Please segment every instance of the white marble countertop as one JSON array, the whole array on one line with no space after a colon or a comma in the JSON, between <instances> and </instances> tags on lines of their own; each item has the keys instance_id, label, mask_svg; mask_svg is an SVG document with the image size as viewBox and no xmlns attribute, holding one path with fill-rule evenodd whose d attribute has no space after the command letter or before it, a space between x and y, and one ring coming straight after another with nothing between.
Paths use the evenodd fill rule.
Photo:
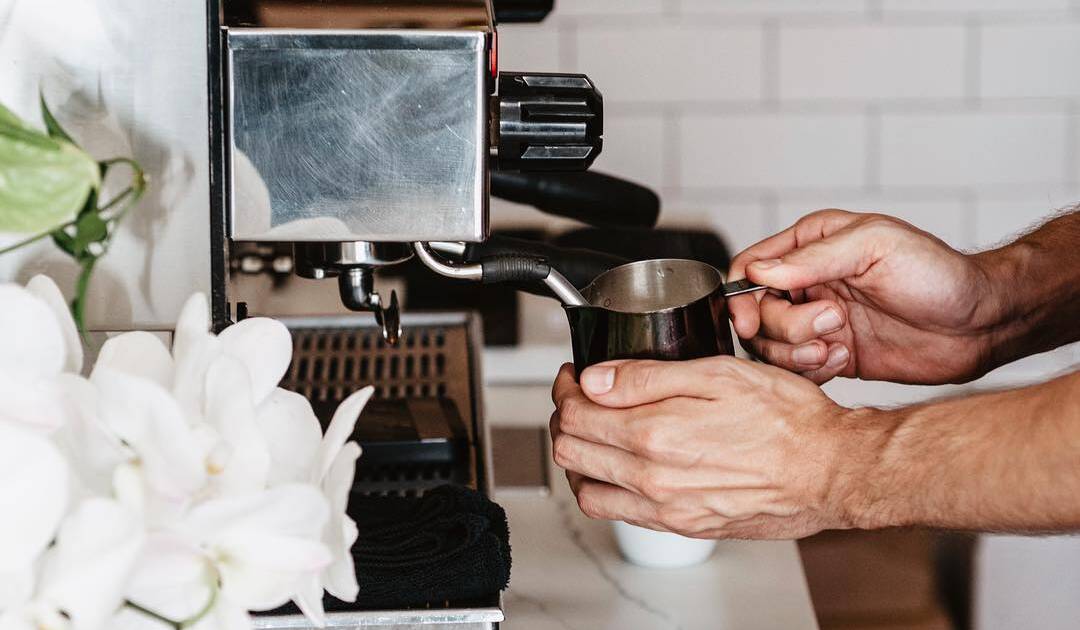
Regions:
<instances>
[{"instance_id":1,"label":"white marble countertop","mask_svg":"<svg viewBox=\"0 0 1080 630\"><path fill-rule=\"evenodd\" d=\"M635 630L667 629L814 630L817 626L796 545L792 542L721 542L711 561L685 569L643 569L624 562L618 554L610 524L583 517L561 479L555 481L556 491L549 497L497 491L496 498L509 514L513 560L511 587L504 595L506 621L500 626L505 630Z\"/></svg>"}]
</instances>

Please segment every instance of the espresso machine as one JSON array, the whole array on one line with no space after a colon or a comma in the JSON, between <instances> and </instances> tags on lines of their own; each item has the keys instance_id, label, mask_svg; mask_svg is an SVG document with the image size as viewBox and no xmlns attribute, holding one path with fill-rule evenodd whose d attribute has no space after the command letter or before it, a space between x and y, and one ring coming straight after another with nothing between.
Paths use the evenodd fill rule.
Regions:
<instances>
[{"instance_id":1,"label":"espresso machine","mask_svg":"<svg viewBox=\"0 0 1080 630\"><path fill-rule=\"evenodd\" d=\"M525 283L560 297L571 284L541 247L489 238L489 203L492 192L556 212L609 214L640 191L629 183L584 172L602 150L603 104L600 93L585 75L501 71L498 65L498 21L539 21L551 10L552 0L208 0L213 325L219 329L250 315L275 317L287 324L294 337L294 361L281 385L306 395L324 421L347 394L369 384L377 388L355 436L363 445L354 492L414 496L445 482L491 492L490 453L481 408L480 324L470 311L404 313L392 280L377 279L406 261L418 261L433 274L465 281ZM494 628L503 619L498 592L478 602L436 602L410 610L351 610L329 614L334 627L417 627ZM258 618L262 627L307 628L304 617L289 614ZM601 257L570 266L579 286L608 262Z\"/></svg>"}]
</instances>

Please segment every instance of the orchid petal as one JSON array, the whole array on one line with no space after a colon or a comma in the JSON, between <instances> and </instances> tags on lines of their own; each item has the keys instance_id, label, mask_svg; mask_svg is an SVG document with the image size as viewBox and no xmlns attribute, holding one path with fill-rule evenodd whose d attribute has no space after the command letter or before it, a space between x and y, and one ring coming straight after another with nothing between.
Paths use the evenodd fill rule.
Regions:
<instances>
[{"instance_id":1,"label":"orchid petal","mask_svg":"<svg viewBox=\"0 0 1080 630\"><path fill-rule=\"evenodd\" d=\"M66 403L61 386L57 382L59 374L53 377L25 379L19 375L9 375L0 381L0 400L4 401L0 409L0 420L21 424L44 433L52 432L62 427L67 421L72 410Z\"/></svg>"},{"instance_id":2,"label":"orchid petal","mask_svg":"<svg viewBox=\"0 0 1080 630\"><path fill-rule=\"evenodd\" d=\"M241 321L225 329L218 337L222 343L223 351L243 362L250 374L254 401L259 403L266 399L277 386L286 372L290 363L292 354L292 336L282 322L266 318L250 318Z\"/></svg>"},{"instance_id":3,"label":"orchid petal","mask_svg":"<svg viewBox=\"0 0 1080 630\"><path fill-rule=\"evenodd\" d=\"M56 375L64 368L66 354L64 336L59 324L47 303L22 287L11 284L2 284L0 288L0 335L0 375L17 375L27 381Z\"/></svg>"},{"instance_id":4,"label":"orchid petal","mask_svg":"<svg viewBox=\"0 0 1080 630\"><path fill-rule=\"evenodd\" d=\"M30 600L34 587L34 572L31 564L21 569L8 572L0 572L0 611L21 605Z\"/></svg>"},{"instance_id":5,"label":"orchid petal","mask_svg":"<svg viewBox=\"0 0 1080 630\"><path fill-rule=\"evenodd\" d=\"M327 429L320 448L319 457L319 463L314 481L319 482L326 476L335 458L354 431L356 423L361 413L374 392L373 386L368 386L355 392L344 400L336 410Z\"/></svg>"},{"instance_id":6,"label":"orchid petal","mask_svg":"<svg viewBox=\"0 0 1080 630\"><path fill-rule=\"evenodd\" d=\"M268 484L272 486L290 482L308 481L316 465L322 434L321 426L308 400L299 394L278 388L257 409L257 423L265 438L270 457Z\"/></svg>"},{"instance_id":7,"label":"orchid petal","mask_svg":"<svg viewBox=\"0 0 1080 630\"><path fill-rule=\"evenodd\" d=\"M326 626L326 617L323 602L323 587L318 577L313 575L302 580L293 598L294 602L307 619L316 627L321 628Z\"/></svg>"},{"instance_id":8,"label":"orchid petal","mask_svg":"<svg viewBox=\"0 0 1080 630\"><path fill-rule=\"evenodd\" d=\"M173 377L173 360L163 341L157 336L151 333L142 331L133 331L109 338L102 346L95 365L95 369L104 368L113 369L131 375L149 379L166 389L172 387Z\"/></svg>"},{"instance_id":9,"label":"orchid petal","mask_svg":"<svg viewBox=\"0 0 1080 630\"><path fill-rule=\"evenodd\" d=\"M95 630L101 627L123 601L128 582L144 540L144 534L137 518L119 503L110 499L94 498L83 501L62 525L55 546L47 553L41 580L41 597L64 611L70 619L73 630Z\"/></svg>"},{"instance_id":10,"label":"orchid petal","mask_svg":"<svg viewBox=\"0 0 1080 630\"><path fill-rule=\"evenodd\" d=\"M102 421L98 413L98 393L96 388L88 379L72 374L62 374L55 379L54 384L60 391L68 413L67 422L51 436L67 459L78 487L74 488L75 494L100 495L110 495L114 468L132 458L132 453Z\"/></svg>"},{"instance_id":11,"label":"orchid petal","mask_svg":"<svg viewBox=\"0 0 1080 630\"><path fill-rule=\"evenodd\" d=\"M92 381L99 389L99 408L102 421L138 455L150 486L170 501L183 501L206 483L206 472L202 452L176 401L161 387L149 380L132 376L107 368L94 369Z\"/></svg>"},{"instance_id":12,"label":"orchid petal","mask_svg":"<svg viewBox=\"0 0 1080 630\"><path fill-rule=\"evenodd\" d=\"M319 538L328 518L328 502L316 488L302 484L287 484L255 494L214 499L193 507L180 528L189 539L198 541L215 560L221 576L223 592L248 609L257 610L272 609L287 602L304 576L317 575L331 562L330 554Z\"/></svg>"},{"instance_id":13,"label":"orchid petal","mask_svg":"<svg viewBox=\"0 0 1080 630\"><path fill-rule=\"evenodd\" d=\"M42 552L54 537L67 504L69 489L69 470L61 454L55 446L45 438L15 425L0 423L0 516L0 574L23 570Z\"/></svg>"},{"instance_id":14,"label":"orchid petal","mask_svg":"<svg viewBox=\"0 0 1080 630\"><path fill-rule=\"evenodd\" d=\"M210 329L209 305L205 294L195 292L185 303L178 317L173 338L173 354L178 362L182 359L182 355L186 354L189 348L207 335Z\"/></svg>"},{"instance_id":15,"label":"orchid petal","mask_svg":"<svg viewBox=\"0 0 1080 630\"><path fill-rule=\"evenodd\" d=\"M221 344L218 338L208 333L202 333L202 336L191 340L187 348L182 353L175 350L178 344L174 344L174 381L172 391L174 396L184 411L187 418L193 423L202 416L205 396L206 373L211 364L221 356Z\"/></svg>"},{"instance_id":16,"label":"orchid petal","mask_svg":"<svg viewBox=\"0 0 1080 630\"><path fill-rule=\"evenodd\" d=\"M218 489L225 493L244 493L257 491L265 488L270 466L270 455L263 435L256 424L249 375L241 361L229 356L221 356L209 368L206 375L206 403L205 416L209 423L217 429L230 450L225 468L217 479Z\"/></svg>"},{"instance_id":17,"label":"orchid petal","mask_svg":"<svg viewBox=\"0 0 1080 630\"><path fill-rule=\"evenodd\" d=\"M222 593L218 595L211 610L195 624L190 626L191 630L250 630L252 623L246 608Z\"/></svg>"},{"instance_id":18,"label":"orchid petal","mask_svg":"<svg viewBox=\"0 0 1080 630\"><path fill-rule=\"evenodd\" d=\"M343 601L354 602L358 593L358 585L351 550L357 539L358 533L356 523L346 515L346 511L355 474L356 461L362 452L360 446L354 442L348 442L341 450L334 460L322 485L323 491L330 503L330 518L324 539L334 557L333 563L324 571L322 580L327 592Z\"/></svg>"},{"instance_id":19,"label":"orchid petal","mask_svg":"<svg viewBox=\"0 0 1080 630\"><path fill-rule=\"evenodd\" d=\"M194 544L172 533L157 533L149 537L134 572L127 593L127 599L149 610L178 621L191 619L204 611L215 596L216 573L209 559Z\"/></svg>"},{"instance_id":20,"label":"orchid petal","mask_svg":"<svg viewBox=\"0 0 1080 630\"><path fill-rule=\"evenodd\" d=\"M66 351L66 359L63 370L68 372L78 374L82 369L84 353L80 336L77 329L70 309L60 290L50 277L39 274L30 279L25 288L44 302L50 309L60 328Z\"/></svg>"}]
</instances>

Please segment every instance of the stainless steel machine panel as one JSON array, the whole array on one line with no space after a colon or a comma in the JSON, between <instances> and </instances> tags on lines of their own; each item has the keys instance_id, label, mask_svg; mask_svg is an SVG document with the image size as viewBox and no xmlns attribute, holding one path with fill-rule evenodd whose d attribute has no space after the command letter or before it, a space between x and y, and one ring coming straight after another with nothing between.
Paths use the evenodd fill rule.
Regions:
<instances>
[{"instance_id":1,"label":"stainless steel machine panel","mask_svg":"<svg viewBox=\"0 0 1080 630\"><path fill-rule=\"evenodd\" d=\"M482 241L487 235L486 162L488 158L488 32L482 31L231 29L227 33L227 167L231 172L228 204L231 239L267 241L380 241L403 242L437 240Z\"/></svg>"}]
</instances>

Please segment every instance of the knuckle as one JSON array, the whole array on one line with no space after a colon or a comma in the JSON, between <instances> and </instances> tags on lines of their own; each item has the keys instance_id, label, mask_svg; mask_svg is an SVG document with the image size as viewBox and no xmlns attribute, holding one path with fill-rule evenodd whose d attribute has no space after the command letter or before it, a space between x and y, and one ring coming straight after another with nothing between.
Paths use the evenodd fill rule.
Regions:
<instances>
[{"instance_id":1,"label":"knuckle","mask_svg":"<svg viewBox=\"0 0 1080 630\"><path fill-rule=\"evenodd\" d=\"M561 431L573 433L580 425L584 411L582 401L578 398L569 398L564 401L558 412L559 419L558 426Z\"/></svg>"},{"instance_id":2,"label":"knuckle","mask_svg":"<svg viewBox=\"0 0 1080 630\"><path fill-rule=\"evenodd\" d=\"M578 493L576 497L579 510L586 516L591 519L602 519L602 513L599 505L596 499L593 495L587 488L583 488Z\"/></svg>"},{"instance_id":3,"label":"knuckle","mask_svg":"<svg viewBox=\"0 0 1080 630\"><path fill-rule=\"evenodd\" d=\"M572 448L566 436L560 435L555 438L553 442L553 459L558 466L565 469L572 465L573 461L572 454Z\"/></svg>"},{"instance_id":4,"label":"knuckle","mask_svg":"<svg viewBox=\"0 0 1080 630\"><path fill-rule=\"evenodd\" d=\"M650 500L657 503L666 503L671 497L672 493L672 489L670 485L660 472L654 469L650 468L643 473L639 482L641 494Z\"/></svg>"},{"instance_id":5,"label":"knuckle","mask_svg":"<svg viewBox=\"0 0 1080 630\"><path fill-rule=\"evenodd\" d=\"M636 452L650 459L659 454L662 450L660 445L662 438L662 431L653 419L644 420L638 421L632 430L632 446Z\"/></svg>"},{"instance_id":6,"label":"knuckle","mask_svg":"<svg viewBox=\"0 0 1080 630\"><path fill-rule=\"evenodd\" d=\"M649 362L638 362L629 366L628 373L627 384L632 390L639 391L649 391L655 380L657 371L655 365Z\"/></svg>"}]
</instances>

